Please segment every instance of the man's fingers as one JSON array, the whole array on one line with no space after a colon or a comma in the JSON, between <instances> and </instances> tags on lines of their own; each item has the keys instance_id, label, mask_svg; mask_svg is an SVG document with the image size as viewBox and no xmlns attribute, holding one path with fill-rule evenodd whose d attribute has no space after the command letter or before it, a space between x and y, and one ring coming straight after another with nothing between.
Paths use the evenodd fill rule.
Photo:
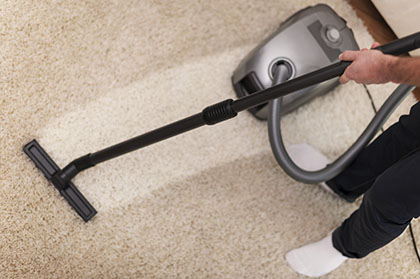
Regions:
<instances>
[{"instance_id":1,"label":"man's fingers","mask_svg":"<svg viewBox=\"0 0 420 279\"><path fill-rule=\"evenodd\" d=\"M341 55L340 53L339 59L345 61L352 61L356 59L358 55L359 52L357 51L352 51L346 50L348 51L344 51Z\"/></svg>"},{"instance_id":2,"label":"man's fingers","mask_svg":"<svg viewBox=\"0 0 420 279\"><path fill-rule=\"evenodd\" d=\"M346 72L345 72L340 76L339 81L342 85L343 84L347 83L350 79L347 77Z\"/></svg>"},{"instance_id":3,"label":"man's fingers","mask_svg":"<svg viewBox=\"0 0 420 279\"><path fill-rule=\"evenodd\" d=\"M351 61L355 60L358 56L359 55L359 51L353 51L347 50L340 54L338 58L341 60L346 61ZM374 42L371 48L375 48L381 45L377 42ZM361 51L366 51L369 49L365 48L362 48Z\"/></svg>"},{"instance_id":4,"label":"man's fingers","mask_svg":"<svg viewBox=\"0 0 420 279\"><path fill-rule=\"evenodd\" d=\"M377 42L374 42L371 47L372 49L377 47L381 45Z\"/></svg>"}]
</instances>

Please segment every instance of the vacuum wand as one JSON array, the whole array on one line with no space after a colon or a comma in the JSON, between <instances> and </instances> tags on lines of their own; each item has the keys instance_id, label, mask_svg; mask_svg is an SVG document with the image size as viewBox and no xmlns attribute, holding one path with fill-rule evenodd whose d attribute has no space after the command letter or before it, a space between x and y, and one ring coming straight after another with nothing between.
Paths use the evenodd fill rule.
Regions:
<instances>
[{"instance_id":1,"label":"vacuum wand","mask_svg":"<svg viewBox=\"0 0 420 279\"><path fill-rule=\"evenodd\" d=\"M74 160L62 169L58 167L35 139L24 146L24 151L46 177L57 189L84 221L89 221L97 212L93 207L78 190L71 181L78 173L97 164L180 134L205 125L212 125L234 117L241 111L251 108L321 82L340 76L352 62L342 61L274 86L236 100L228 99L205 108L202 112L157 129L96 152L88 154ZM420 47L420 32L419 32L376 48L386 54L399 55L411 51Z\"/></svg>"}]
</instances>

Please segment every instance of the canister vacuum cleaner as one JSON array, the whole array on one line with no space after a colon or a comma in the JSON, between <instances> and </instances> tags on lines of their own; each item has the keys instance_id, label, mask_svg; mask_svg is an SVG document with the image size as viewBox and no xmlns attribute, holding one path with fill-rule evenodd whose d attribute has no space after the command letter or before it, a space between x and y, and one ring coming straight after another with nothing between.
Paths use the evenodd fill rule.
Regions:
<instances>
[{"instance_id":1,"label":"canister vacuum cleaner","mask_svg":"<svg viewBox=\"0 0 420 279\"><path fill-rule=\"evenodd\" d=\"M360 137L342 156L322 170L310 172L304 170L295 165L288 155L282 141L280 127L280 116L293 110L312 99L327 92L338 84L337 79L351 62L337 60L338 54L347 49L359 49L350 29L346 26L346 22L326 5L317 5L297 12L283 23L278 29L247 56L234 72L232 80L235 91L239 98L235 100L228 99L204 108L201 112L96 152L87 154L74 160L61 169L35 139L24 146L24 151L45 176L55 187L85 222L89 221L97 212L71 181L80 172L108 160L205 125L213 125L232 118L242 111L248 110L259 119L267 119L271 144L275 157L283 169L296 180L308 183L315 183L330 179L342 171L368 143L400 102L414 87L407 85L400 85L382 106ZM397 55L406 53L420 47L420 32L419 32L376 48L386 54Z\"/></svg>"},{"instance_id":2,"label":"canister vacuum cleaner","mask_svg":"<svg viewBox=\"0 0 420 279\"><path fill-rule=\"evenodd\" d=\"M236 95L240 98L272 86L276 68L280 66L287 72L286 79L298 77L338 61L338 56L345 50L360 50L351 29L346 26L345 20L340 17L328 6L323 3L315 6L306 8L297 12L281 24L278 29L269 36L245 57L233 73L232 82ZM318 96L325 94L339 84L337 77L305 88L283 97L281 115L285 114ZM269 104L265 103L249 109L256 118L262 120L268 120Z\"/></svg>"}]
</instances>

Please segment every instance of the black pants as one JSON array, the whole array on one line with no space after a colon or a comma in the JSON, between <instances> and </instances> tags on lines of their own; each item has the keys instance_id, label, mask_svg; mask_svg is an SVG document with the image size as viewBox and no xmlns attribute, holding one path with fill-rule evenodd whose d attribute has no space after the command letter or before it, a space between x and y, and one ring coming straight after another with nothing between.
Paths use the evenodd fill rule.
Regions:
<instances>
[{"instance_id":1,"label":"black pants","mask_svg":"<svg viewBox=\"0 0 420 279\"><path fill-rule=\"evenodd\" d=\"M412 218L420 217L420 102L412 107L409 115L401 116L398 122L389 128L370 144L361 153L349 167L339 175L326 183L338 194L348 201L353 201L364 193L362 205L333 232L333 244L343 255L353 258L360 258L385 245L401 234L409 224Z\"/></svg>"}]
</instances>

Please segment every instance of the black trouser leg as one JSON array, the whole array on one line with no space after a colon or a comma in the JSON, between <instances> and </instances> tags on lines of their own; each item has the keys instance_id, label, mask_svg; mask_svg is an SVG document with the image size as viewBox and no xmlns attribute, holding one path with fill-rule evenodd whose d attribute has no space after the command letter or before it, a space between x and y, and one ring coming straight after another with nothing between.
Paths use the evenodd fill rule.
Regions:
<instances>
[{"instance_id":1,"label":"black trouser leg","mask_svg":"<svg viewBox=\"0 0 420 279\"><path fill-rule=\"evenodd\" d=\"M364 193L371 187L376 178L388 168L398 161L416 150L420 145L420 102L412 107L409 115L404 115L400 117L399 121L390 127L363 150L351 165L339 175L333 179L326 182L332 190L345 199L351 202Z\"/></svg>"},{"instance_id":2,"label":"black trouser leg","mask_svg":"<svg viewBox=\"0 0 420 279\"><path fill-rule=\"evenodd\" d=\"M333 232L333 246L346 256L354 258L360 258L385 245L402 233L413 217L418 217L420 213L420 153L419 149L420 143L420 102L411 108L409 115L402 116L399 121L389 128L367 147L362 152L349 167L338 176L327 183L336 193L349 201L353 201L362 194L366 192L361 206Z\"/></svg>"},{"instance_id":3,"label":"black trouser leg","mask_svg":"<svg viewBox=\"0 0 420 279\"><path fill-rule=\"evenodd\" d=\"M378 177L364 196L363 201L359 209L357 210L336 229L333 234L333 243L334 247L347 257L356 258L360 258L385 245L401 234L408 225L412 218L416 218L420 216L420 150L404 158L395 164Z\"/></svg>"}]
</instances>

